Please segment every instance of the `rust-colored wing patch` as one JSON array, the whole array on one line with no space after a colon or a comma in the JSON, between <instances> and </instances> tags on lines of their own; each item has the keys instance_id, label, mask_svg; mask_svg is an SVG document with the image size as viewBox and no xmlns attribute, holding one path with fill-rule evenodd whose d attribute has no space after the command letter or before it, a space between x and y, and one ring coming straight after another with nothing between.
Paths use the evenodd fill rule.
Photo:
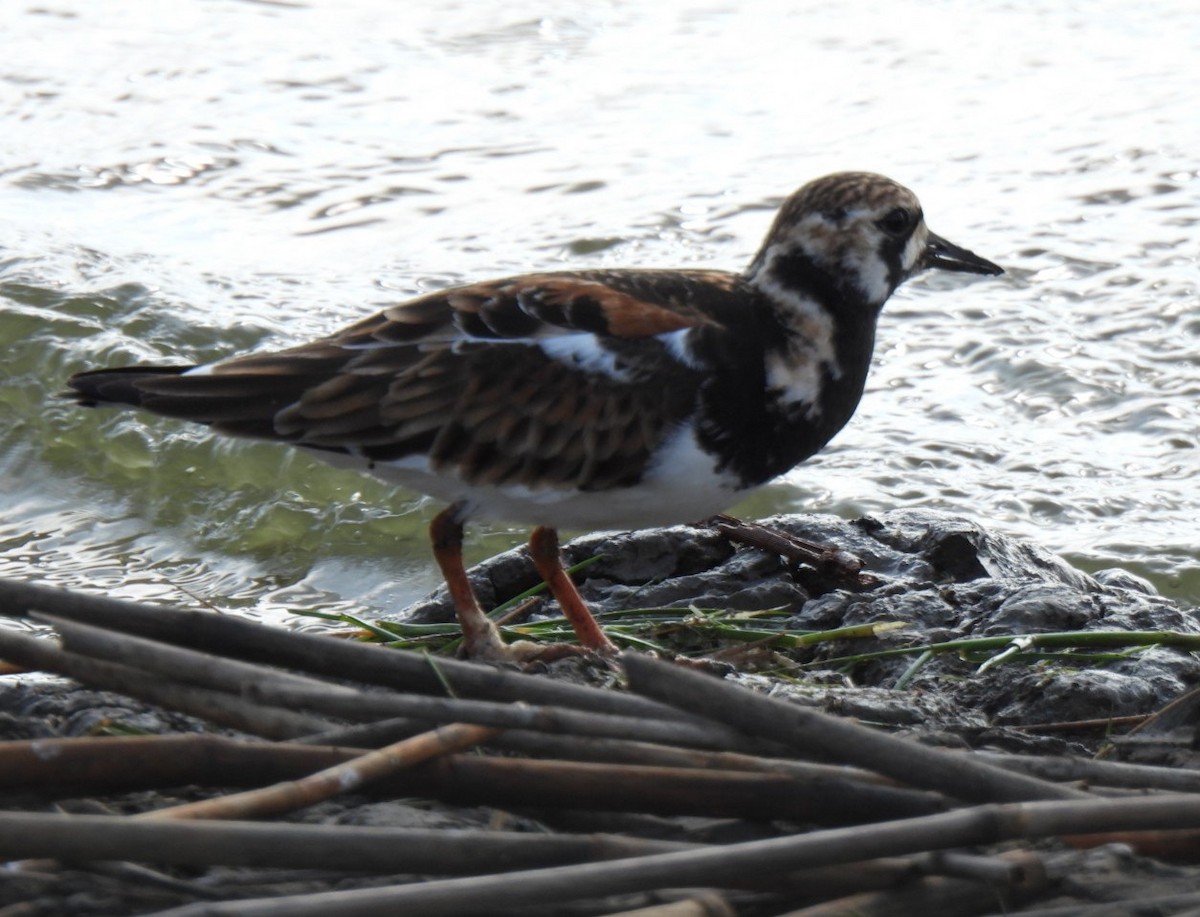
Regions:
<instances>
[{"instance_id":1,"label":"rust-colored wing patch","mask_svg":"<svg viewBox=\"0 0 1200 917\"><path fill-rule=\"evenodd\" d=\"M544 278L532 277L529 285L514 291L517 302L549 324L565 328L621 337L646 337L692 327L703 322L704 318L693 310L685 312L656 303L638 295L620 290L608 283L587 278L549 276Z\"/></svg>"},{"instance_id":2,"label":"rust-colored wing patch","mask_svg":"<svg viewBox=\"0 0 1200 917\"><path fill-rule=\"evenodd\" d=\"M698 290L706 289L727 297L738 282L737 276L716 271L672 272L595 271L536 274L458 287L390 306L333 336L330 341L342 346L367 347L396 343L447 341L461 337L485 340L531 339L571 332L589 332L602 336L643 338L709 323L713 320L697 305Z\"/></svg>"}]
</instances>

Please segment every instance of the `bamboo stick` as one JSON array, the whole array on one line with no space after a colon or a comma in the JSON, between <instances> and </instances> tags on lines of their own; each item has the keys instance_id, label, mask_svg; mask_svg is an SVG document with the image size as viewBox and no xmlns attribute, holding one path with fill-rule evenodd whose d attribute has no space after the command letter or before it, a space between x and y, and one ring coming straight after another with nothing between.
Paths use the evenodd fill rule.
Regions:
<instances>
[{"instance_id":1,"label":"bamboo stick","mask_svg":"<svg viewBox=\"0 0 1200 917\"><path fill-rule=\"evenodd\" d=\"M170 683L142 671L62 650L50 640L30 637L0 627L0 655L35 669L67 676L92 686L107 689L249 733L269 738L288 738L331 729L335 724L330 720L288 710L265 708L230 694Z\"/></svg>"},{"instance_id":2,"label":"bamboo stick","mask_svg":"<svg viewBox=\"0 0 1200 917\"><path fill-rule=\"evenodd\" d=\"M293 675L260 665L236 661L135 636L110 631L50 615L36 613L31 616L60 630L65 650L141 669L171 680L182 680L201 687L239 694L268 707L357 721L407 717L418 731L453 722L603 736L618 736L706 748L743 748L754 745L744 735L720 724L614 715L554 707L362 691L318 679Z\"/></svg>"},{"instance_id":3,"label":"bamboo stick","mask_svg":"<svg viewBox=\"0 0 1200 917\"><path fill-rule=\"evenodd\" d=\"M356 753L353 749L303 746L292 743L255 742L202 733L155 736L74 737L0 742L0 787L7 789L42 789L59 786L96 792L196 784L206 786L234 786L259 785L302 775L348 760Z\"/></svg>"},{"instance_id":4,"label":"bamboo stick","mask_svg":"<svg viewBox=\"0 0 1200 917\"><path fill-rule=\"evenodd\" d=\"M507 729L484 744L489 747L556 759L729 770L738 770L787 774L800 779L820 777L895 786L895 782L874 772L855 767L752 755L738 752L683 748L659 743L625 739L539 733L517 729Z\"/></svg>"},{"instance_id":5,"label":"bamboo stick","mask_svg":"<svg viewBox=\"0 0 1200 917\"><path fill-rule=\"evenodd\" d=\"M946 801L936 794L825 778L800 780L781 774L630 765L598 764L457 755L414 770L382 784L391 791L431 795L461 804L627 811L667 815L683 814L763 820L780 819L821 824L867 823L883 818L900 818L946 810Z\"/></svg>"},{"instance_id":6,"label":"bamboo stick","mask_svg":"<svg viewBox=\"0 0 1200 917\"><path fill-rule=\"evenodd\" d=\"M737 913L726 898L714 890L704 890L689 893L680 900L637 909L610 913L604 917L737 917Z\"/></svg>"},{"instance_id":7,"label":"bamboo stick","mask_svg":"<svg viewBox=\"0 0 1200 917\"><path fill-rule=\"evenodd\" d=\"M682 814L767 820L781 818L820 823L858 823L886 817L903 817L944 810L946 802L938 795L817 775L801 778L778 772L757 772L486 757L457 754L378 780L372 788L374 793L430 797L465 804ZM273 744L262 746L213 738L186 740L176 737L142 737L134 738L41 740L0 744L0 778L7 787L82 786L92 790L189 784L245 786L280 780L299 781L316 769L341 767L362 755L361 750Z\"/></svg>"},{"instance_id":8,"label":"bamboo stick","mask_svg":"<svg viewBox=\"0 0 1200 917\"><path fill-rule=\"evenodd\" d=\"M604 835L541 835L525 832L470 830L434 830L334 825L167 819L134 819L117 816L0 812L0 858L51 858L67 862L122 860L175 865L208 866L216 865L329 870L386 874L468 875L691 849L696 845Z\"/></svg>"},{"instance_id":9,"label":"bamboo stick","mask_svg":"<svg viewBox=\"0 0 1200 917\"><path fill-rule=\"evenodd\" d=\"M633 690L690 711L703 710L707 716L785 745L797 751L877 771L909 785L937 790L971 802L1087 798L1087 793L986 764L967 755L956 754L897 737L816 710L768 697L707 675L628 652L621 656Z\"/></svg>"},{"instance_id":10,"label":"bamboo stick","mask_svg":"<svg viewBox=\"0 0 1200 917\"><path fill-rule=\"evenodd\" d=\"M342 794L353 792L368 784L424 762L475 745L494 734L495 729L461 724L450 724L359 756L301 778L273 784L263 788L142 813L139 818L213 819L254 818L290 812Z\"/></svg>"},{"instance_id":11,"label":"bamboo stick","mask_svg":"<svg viewBox=\"0 0 1200 917\"><path fill-rule=\"evenodd\" d=\"M331 690L275 684L258 685L250 684L243 687L247 696L272 707L312 710L334 718L353 720L367 720L402 717L421 723L468 722L502 728L512 728L551 733L571 733L576 735L618 737L709 749L754 748L756 743L734 729L714 723L642 718L520 703L499 703L481 700L463 700L374 692Z\"/></svg>"},{"instance_id":12,"label":"bamboo stick","mask_svg":"<svg viewBox=\"0 0 1200 917\"><path fill-rule=\"evenodd\" d=\"M357 681L440 696L472 697L503 701L522 700L622 715L680 719L678 711L646 698L527 675L486 665L450 659L432 659L424 654L338 640L330 637L269 627L235 616L149 605L84 594L36 584L0 579L0 614L18 618L37 611L195 649L335 677L353 677Z\"/></svg>"},{"instance_id":13,"label":"bamboo stick","mask_svg":"<svg viewBox=\"0 0 1200 917\"><path fill-rule=\"evenodd\" d=\"M876 824L869 832L857 827L833 829L805 835L593 864L511 873L507 875L433 881L419 884L216 903L198 903L160 913L157 917L320 917L333 913L343 917L388 917L402 911L406 917L429 917L494 912L505 907L518 907L667 888L729 886L795 870L926 851L1067 834L1154 828L1200 828L1200 798L1173 795L1139 800L1076 800L985 805L943 814Z\"/></svg>"},{"instance_id":14,"label":"bamboo stick","mask_svg":"<svg viewBox=\"0 0 1200 917\"><path fill-rule=\"evenodd\" d=\"M1200 770L1127 763L1076 757L1019 755L985 751L972 751L972 756L996 766L1056 781L1083 781L1104 786L1137 789L1160 789L1175 792L1200 792Z\"/></svg>"}]
</instances>

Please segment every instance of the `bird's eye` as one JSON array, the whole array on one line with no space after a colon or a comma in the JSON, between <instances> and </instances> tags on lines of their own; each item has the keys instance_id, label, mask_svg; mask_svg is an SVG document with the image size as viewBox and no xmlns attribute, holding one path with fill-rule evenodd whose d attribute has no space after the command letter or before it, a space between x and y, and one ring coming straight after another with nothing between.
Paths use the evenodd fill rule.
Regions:
<instances>
[{"instance_id":1,"label":"bird's eye","mask_svg":"<svg viewBox=\"0 0 1200 917\"><path fill-rule=\"evenodd\" d=\"M902 207L895 207L877 222L877 226L886 233L892 236L897 237L902 235L912 228L913 214L908 210Z\"/></svg>"}]
</instances>

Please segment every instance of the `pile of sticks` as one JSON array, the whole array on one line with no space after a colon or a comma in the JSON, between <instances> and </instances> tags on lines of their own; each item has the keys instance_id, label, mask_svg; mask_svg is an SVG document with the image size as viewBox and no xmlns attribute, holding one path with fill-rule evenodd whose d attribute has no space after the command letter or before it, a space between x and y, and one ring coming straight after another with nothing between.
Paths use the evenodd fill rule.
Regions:
<instances>
[{"instance_id":1,"label":"pile of sticks","mask_svg":"<svg viewBox=\"0 0 1200 917\"><path fill-rule=\"evenodd\" d=\"M1200 832L1200 772L1077 759L1051 759L938 749L743 688L703 672L629 652L619 659L628 693L269 627L215 613L151 607L0 580L0 613L53 626L59 642L0 627L0 659L185 713L238 733L0 741L0 785L5 791L101 793L185 786L244 788L179 806L125 816L0 812L0 858L44 870L46 862L271 867L376 878L366 887L298 895L198 901L158 913L166 915L359 915L594 914L692 915L1007 914L1052 892L1054 872L1041 839L1055 837L1079 848L1119 840L1147 853L1194 859ZM426 830L264 821L346 792L378 799L419 797L513 812L568 831Z\"/></svg>"}]
</instances>

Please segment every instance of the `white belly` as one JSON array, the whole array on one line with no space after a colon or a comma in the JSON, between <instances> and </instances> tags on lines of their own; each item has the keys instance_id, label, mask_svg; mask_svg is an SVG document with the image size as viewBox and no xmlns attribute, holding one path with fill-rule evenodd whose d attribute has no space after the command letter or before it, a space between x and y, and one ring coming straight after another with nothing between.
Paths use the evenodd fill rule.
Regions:
<instances>
[{"instance_id":1,"label":"white belly","mask_svg":"<svg viewBox=\"0 0 1200 917\"><path fill-rule=\"evenodd\" d=\"M425 456L413 456L396 461L371 463L360 457L321 451L312 453L333 465L359 469L400 486L448 502L465 501L468 516L561 528L593 530L632 529L697 521L729 508L748 491L737 487L736 477L716 470L714 457L700 449L689 426L683 428L661 449L641 482L631 487L591 492L549 487L538 488L522 485L477 486L464 482L455 474L434 472Z\"/></svg>"}]
</instances>

